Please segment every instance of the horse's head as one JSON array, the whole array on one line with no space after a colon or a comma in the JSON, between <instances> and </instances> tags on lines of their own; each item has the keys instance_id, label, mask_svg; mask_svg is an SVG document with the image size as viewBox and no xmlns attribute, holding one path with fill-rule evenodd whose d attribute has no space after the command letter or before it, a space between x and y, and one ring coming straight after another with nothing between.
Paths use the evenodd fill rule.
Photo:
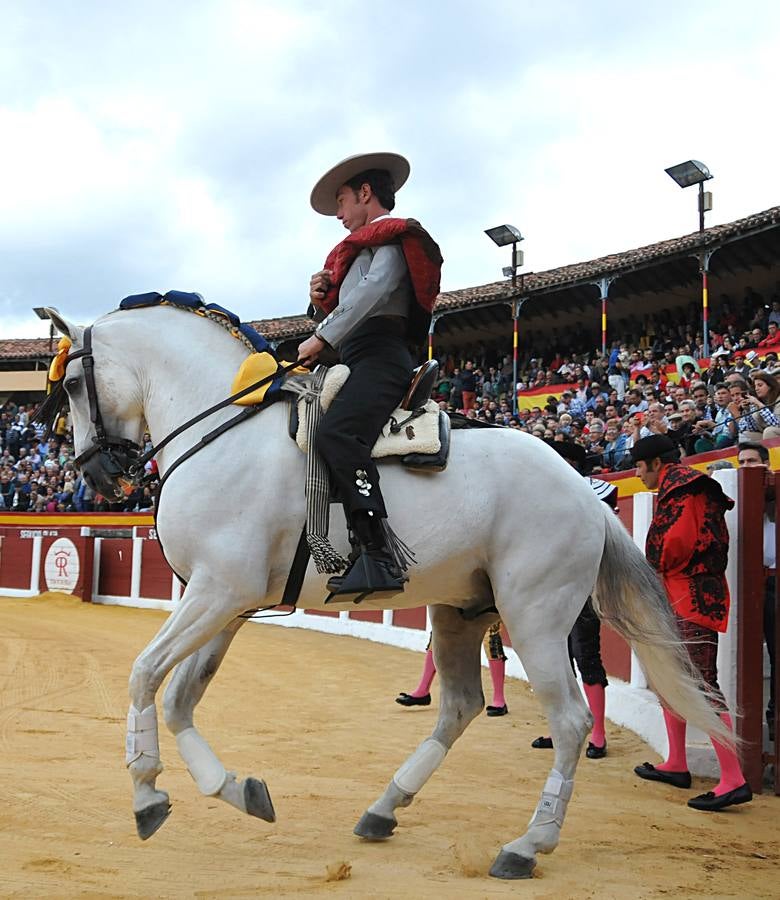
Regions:
<instances>
[{"instance_id":1,"label":"horse's head","mask_svg":"<svg viewBox=\"0 0 780 900\"><path fill-rule=\"evenodd\" d=\"M72 342L64 362L63 386L69 401L77 465L81 470L88 485L108 498L121 498L124 494L121 483L134 475L132 467L139 455L144 426L141 388L128 348L123 344L114 323L109 316L86 328L69 323L54 309L48 307L47 312L55 328Z\"/></svg>"}]
</instances>

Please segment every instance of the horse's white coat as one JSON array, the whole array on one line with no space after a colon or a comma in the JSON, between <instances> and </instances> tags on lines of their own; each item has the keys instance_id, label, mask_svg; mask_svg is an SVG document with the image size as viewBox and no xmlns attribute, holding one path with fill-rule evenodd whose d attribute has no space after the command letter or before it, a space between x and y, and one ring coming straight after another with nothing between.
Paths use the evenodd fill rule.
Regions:
<instances>
[{"instance_id":1,"label":"horse's white coat","mask_svg":"<svg viewBox=\"0 0 780 900\"><path fill-rule=\"evenodd\" d=\"M398 608L430 605L435 659L441 682L440 716L434 732L401 768L369 812L392 831L395 810L408 804L483 705L479 656L482 637L495 616L487 613L470 622L459 613L464 609L480 612L495 603L549 720L555 747L553 776L561 790L547 791L525 835L505 846L532 867L536 854L556 847L579 754L591 722L569 665L565 639L598 577L614 596L596 598L617 629L640 638L636 648L650 678L682 716L712 732L721 726L683 665L662 591L643 558L581 477L543 442L508 429L453 432L449 466L442 474L408 472L392 461L379 468L392 527L417 555L406 592L385 601L365 601L363 608ZM156 527L170 564L188 583L178 606L133 666L130 682L131 703L146 715L165 676L176 667L164 698L164 721L175 735L189 734L182 747L200 788L210 794L225 770L194 728L193 713L243 620L237 617L246 610L279 602L305 516L303 456L287 435L287 404L277 404L203 449L172 474L163 491ZM212 322L171 308L157 307L110 314L94 324L93 340L97 394L108 432L140 442L146 421L156 442L190 417L224 398L247 350ZM155 788L162 766L155 753L142 753L130 763L136 814L149 817L167 806L168 794ZM90 443L90 425L80 361L73 362L66 373L77 454ZM233 407L178 437L158 455L161 474L204 434L236 413ZM309 566L300 601L301 608L323 608L326 579ZM240 809L247 809L242 786L230 775L217 795ZM342 553L348 550L343 515L333 508L330 539ZM52 320L79 348L81 331L53 313ZM146 829L146 837L165 819L163 814ZM542 808L554 800L555 811L543 817Z\"/></svg>"}]
</instances>

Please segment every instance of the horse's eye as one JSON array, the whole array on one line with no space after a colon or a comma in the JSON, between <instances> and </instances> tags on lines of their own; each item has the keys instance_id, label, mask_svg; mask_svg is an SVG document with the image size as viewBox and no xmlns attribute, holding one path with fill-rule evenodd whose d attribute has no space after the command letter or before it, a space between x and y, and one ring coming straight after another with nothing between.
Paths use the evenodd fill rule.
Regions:
<instances>
[{"instance_id":1,"label":"horse's eye","mask_svg":"<svg viewBox=\"0 0 780 900\"><path fill-rule=\"evenodd\" d=\"M65 382L65 389L70 392L74 391L78 388L79 384L79 378L71 378Z\"/></svg>"}]
</instances>

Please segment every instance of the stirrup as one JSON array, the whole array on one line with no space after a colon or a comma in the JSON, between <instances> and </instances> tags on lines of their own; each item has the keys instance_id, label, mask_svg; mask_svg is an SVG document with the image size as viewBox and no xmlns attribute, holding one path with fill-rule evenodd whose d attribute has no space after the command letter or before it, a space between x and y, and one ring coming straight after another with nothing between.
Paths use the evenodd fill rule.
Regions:
<instances>
[{"instance_id":1,"label":"stirrup","mask_svg":"<svg viewBox=\"0 0 780 900\"><path fill-rule=\"evenodd\" d=\"M391 555L384 551L370 551L363 549L343 575L331 577L327 584L329 594L325 601L326 604L335 601L361 603L368 595L379 594L390 596L403 592L405 582L409 579L395 564Z\"/></svg>"}]
</instances>

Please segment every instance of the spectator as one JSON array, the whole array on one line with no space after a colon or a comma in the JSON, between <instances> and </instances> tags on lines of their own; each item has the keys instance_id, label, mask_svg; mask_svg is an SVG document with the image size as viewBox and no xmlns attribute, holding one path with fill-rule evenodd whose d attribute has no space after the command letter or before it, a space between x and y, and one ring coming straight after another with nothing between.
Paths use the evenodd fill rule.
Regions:
<instances>
[{"instance_id":1,"label":"spectator","mask_svg":"<svg viewBox=\"0 0 780 900\"><path fill-rule=\"evenodd\" d=\"M715 388L715 395L714 416L709 419L701 419L697 424L698 438L693 446L696 453L701 453L730 446L735 442L737 429L731 403L731 395L728 386L724 383L719 383Z\"/></svg>"},{"instance_id":2,"label":"spectator","mask_svg":"<svg viewBox=\"0 0 780 900\"><path fill-rule=\"evenodd\" d=\"M634 388L629 390L626 396L626 402L628 406L628 415L633 416L637 413L643 413L647 410L649 405L647 400L643 396L639 389Z\"/></svg>"},{"instance_id":3,"label":"spectator","mask_svg":"<svg viewBox=\"0 0 780 900\"><path fill-rule=\"evenodd\" d=\"M607 468L613 471L619 470L624 460L627 456L627 436L623 433L620 425L616 420L612 420L607 424L605 432L605 441L603 455L603 465Z\"/></svg>"},{"instance_id":4,"label":"spectator","mask_svg":"<svg viewBox=\"0 0 780 900\"><path fill-rule=\"evenodd\" d=\"M751 377L753 388L753 394L747 397L757 408L770 407L776 418L780 419L780 381L772 374L764 370L755 370ZM767 425L763 431L763 440L780 436L780 427L773 425Z\"/></svg>"},{"instance_id":5,"label":"spectator","mask_svg":"<svg viewBox=\"0 0 780 900\"><path fill-rule=\"evenodd\" d=\"M758 350L777 350L780 346L780 330L777 323L773 321L769 323L767 336L758 342L756 346Z\"/></svg>"},{"instance_id":6,"label":"spectator","mask_svg":"<svg viewBox=\"0 0 780 900\"><path fill-rule=\"evenodd\" d=\"M460 380L463 404L463 409L467 411L475 407L477 382L473 364L469 359L466 363Z\"/></svg>"},{"instance_id":7,"label":"spectator","mask_svg":"<svg viewBox=\"0 0 780 900\"><path fill-rule=\"evenodd\" d=\"M733 379L730 383L731 403L729 409L736 422L739 441L761 442L764 430L769 427L780 428L780 421L775 415L771 407L763 403L756 397L749 393L748 383L740 379Z\"/></svg>"}]
</instances>

